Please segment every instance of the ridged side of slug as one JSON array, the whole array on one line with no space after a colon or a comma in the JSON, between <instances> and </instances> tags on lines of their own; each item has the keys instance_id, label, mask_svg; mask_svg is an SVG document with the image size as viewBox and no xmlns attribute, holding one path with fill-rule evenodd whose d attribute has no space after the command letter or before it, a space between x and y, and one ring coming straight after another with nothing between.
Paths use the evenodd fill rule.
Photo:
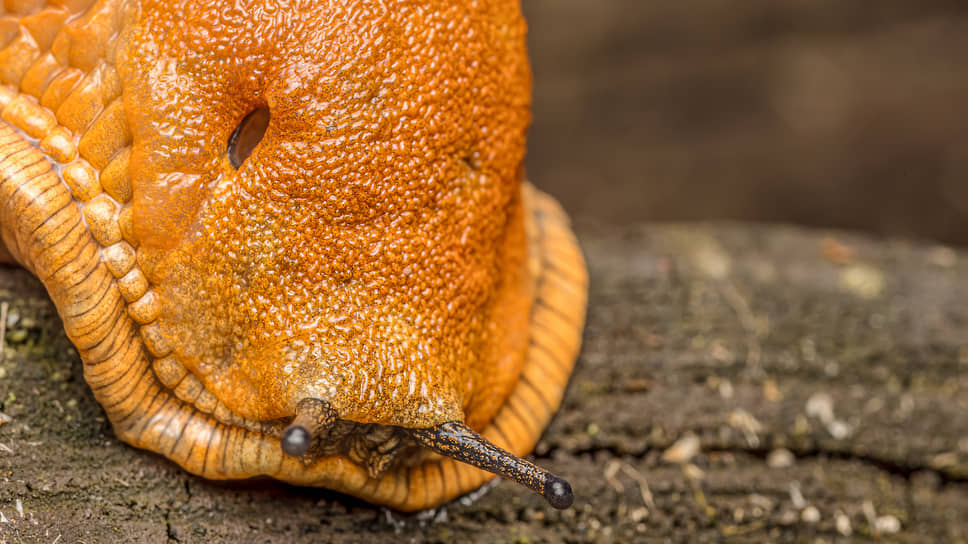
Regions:
<instances>
[{"instance_id":1,"label":"ridged side of slug","mask_svg":"<svg viewBox=\"0 0 968 544\"><path fill-rule=\"evenodd\" d=\"M173 450L179 438L162 432L145 440L145 429L158 429L158 422L171 420L175 414L199 411L178 398L188 395L188 387L170 388L157 379L139 327L151 314L148 285L137 263L131 208L132 191L129 173L131 137L121 98L121 83L115 64L122 29L137 19L137 3L118 0L66 0L58 1L9 1L0 6L0 211L0 259L6 254L33 272L45 284L84 363L85 378L122 439L162 453ZM210 412L216 412L217 405L202 391L190 396ZM207 429L218 428L214 417L205 415ZM142 405L149 399L165 399L163 404ZM259 425L237 420L238 424L255 428Z\"/></svg>"},{"instance_id":2,"label":"ridged side of slug","mask_svg":"<svg viewBox=\"0 0 968 544\"><path fill-rule=\"evenodd\" d=\"M137 351L118 347L129 342L147 346L139 327L152 321L159 311L137 259L137 241L133 234L132 191L130 174L131 138L122 100L122 87L116 64L122 29L137 20L138 3L121 0L63 0L46 2L16 1L3 3L0 15L0 119L43 157L61 186L55 194L73 201L72 205L31 212L0 193L6 203L7 217L0 216L0 262L15 260L42 278L60 308L58 293L65 278L45 278L39 265L66 242L62 232L53 229L14 234L26 218L52 214L45 222L65 226L72 219L85 228L95 244L77 254L101 261L109 274L86 281L92 290L89 297L71 296L62 312L68 335L80 347L94 345L124 359L112 359L112 367L128 370L124 376L136 375L128 368L139 367ZM198 410L253 430L261 430L264 425L232 415L191 376L161 385L183 401L196 404ZM103 366L87 375L89 384L95 389L108 368ZM113 393L104 392L97 398L106 409L118 403ZM125 338L105 338L106 331L123 332ZM65 266L63 272L77 273L82 265ZM58 203L49 192L43 196L48 204ZM89 321L100 319L101 328L91 328ZM162 366L149 360L149 372ZM91 314L109 308L109 316ZM22 181L8 181L9 190Z\"/></svg>"}]
</instances>

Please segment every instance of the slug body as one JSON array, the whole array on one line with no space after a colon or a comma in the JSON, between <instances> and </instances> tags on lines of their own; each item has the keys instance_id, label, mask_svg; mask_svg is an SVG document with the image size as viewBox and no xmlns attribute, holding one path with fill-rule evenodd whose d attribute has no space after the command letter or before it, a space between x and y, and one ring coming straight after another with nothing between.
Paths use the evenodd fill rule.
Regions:
<instances>
[{"instance_id":1,"label":"slug body","mask_svg":"<svg viewBox=\"0 0 968 544\"><path fill-rule=\"evenodd\" d=\"M529 452L559 405L580 343L585 307L585 267L565 217L553 200L524 183L522 163L530 108L530 75L517 0L235 2L123 0L6 0L0 24L0 254L30 269L45 284L84 363L85 378L123 441L167 456L193 473L215 479L269 476L300 485L324 486L404 511L431 507L478 487L496 472L520 481L562 506L571 501L566 483L517 457Z\"/></svg>"}]
</instances>

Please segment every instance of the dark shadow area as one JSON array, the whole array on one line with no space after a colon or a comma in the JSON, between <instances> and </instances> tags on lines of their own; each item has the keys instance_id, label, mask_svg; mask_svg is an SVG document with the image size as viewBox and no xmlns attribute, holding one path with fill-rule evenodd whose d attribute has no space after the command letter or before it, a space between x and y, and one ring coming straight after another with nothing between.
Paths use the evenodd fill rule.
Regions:
<instances>
[{"instance_id":1,"label":"dark shadow area","mask_svg":"<svg viewBox=\"0 0 968 544\"><path fill-rule=\"evenodd\" d=\"M859 2L853 1L690 0L682 2L532 0L522 3L530 26L530 44L535 76L535 117L529 145L529 176L558 197L573 214L610 223L727 218L861 229L883 234L933 238L961 244L968 243L968 36L968 3L953 0Z\"/></svg>"}]
</instances>

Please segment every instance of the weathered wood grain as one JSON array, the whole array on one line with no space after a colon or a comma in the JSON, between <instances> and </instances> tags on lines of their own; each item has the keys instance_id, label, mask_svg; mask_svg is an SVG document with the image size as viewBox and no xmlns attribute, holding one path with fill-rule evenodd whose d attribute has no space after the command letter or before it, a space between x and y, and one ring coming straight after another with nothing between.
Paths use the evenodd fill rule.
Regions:
<instances>
[{"instance_id":1,"label":"weathered wood grain","mask_svg":"<svg viewBox=\"0 0 968 544\"><path fill-rule=\"evenodd\" d=\"M723 541L833 541L848 533L859 540L927 542L968 540L968 265L968 253L928 245L782 227L706 224L614 228L579 223L578 230L590 263L592 286L585 347L563 409L537 448L541 463L570 479L577 494L576 508L559 513L513 484L499 483L470 505L455 504L428 514L404 517L331 493L265 482L213 483L189 476L164 459L118 443L82 378L80 364L40 286L23 271L0 268L0 298L9 304L8 326L0 375L0 514L0 542L114 542L498 542Z\"/></svg>"}]
</instances>

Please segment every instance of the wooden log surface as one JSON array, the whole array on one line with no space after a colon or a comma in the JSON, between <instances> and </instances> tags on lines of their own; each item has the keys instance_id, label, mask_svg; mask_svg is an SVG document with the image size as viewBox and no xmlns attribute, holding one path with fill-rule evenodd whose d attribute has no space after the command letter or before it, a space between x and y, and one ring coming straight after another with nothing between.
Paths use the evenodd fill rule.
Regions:
<instances>
[{"instance_id":1,"label":"wooden log surface","mask_svg":"<svg viewBox=\"0 0 968 544\"><path fill-rule=\"evenodd\" d=\"M579 223L577 230L590 263L591 295L584 349L562 410L536 449L539 462L571 480L577 495L575 507L559 513L519 486L500 481L475 498L414 516L396 514L333 493L266 482L214 483L185 474L166 459L120 444L83 381L80 363L40 285L23 270L0 268L0 309L7 313L0 378L0 542L519 542L612 542L833 541L968 542L968 253L938 246L781 226L708 224L608 227Z\"/></svg>"}]
</instances>

